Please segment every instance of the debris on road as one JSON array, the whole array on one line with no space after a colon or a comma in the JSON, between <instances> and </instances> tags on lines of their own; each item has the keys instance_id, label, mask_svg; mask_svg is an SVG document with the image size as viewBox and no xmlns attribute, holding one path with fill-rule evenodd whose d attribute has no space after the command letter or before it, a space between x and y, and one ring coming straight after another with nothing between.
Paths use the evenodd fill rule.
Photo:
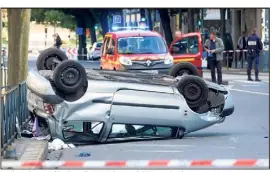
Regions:
<instances>
[{"instance_id":1,"label":"debris on road","mask_svg":"<svg viewBox=\"0 0 274 172\"><path fill-rule=\"evenodd\" d=\"M74 148L76 147L72 144L65 144L62 140L58 139L54 139L51 143L48 144L48 150L56 150L54 151L58 150L70 148Z\"/></svg>"},{"instance_id":2,"label":"debris on road","mask_svg":"<svg viewBox=\"0 0 274 172\"><path fill-rule=\"evenodd\" d=\"M79 157L88 157L92 154L86 152L82 152L76 155L74 156Z\"/></svg>"}]
</instances>

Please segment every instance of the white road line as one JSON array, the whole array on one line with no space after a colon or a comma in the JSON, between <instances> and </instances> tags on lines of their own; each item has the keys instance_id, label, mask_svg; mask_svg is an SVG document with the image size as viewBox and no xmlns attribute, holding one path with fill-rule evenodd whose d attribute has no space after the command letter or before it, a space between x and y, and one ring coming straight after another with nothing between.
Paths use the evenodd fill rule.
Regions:
<instances>
[{"instance_id":1,"label":"white road line","mask_svg":"<svg viewBox=\"0 0 274 172\"><path fill-rule=\"evenodd\" d=\"M230 89L231 91L235 91L248 93L260 95L264 95L269 96L269 93L256 92L252 91L245 90L235 89Z\"/></svg>"},{"instance_id":2,"label":"white road line","mask_svg":"<svg viewBox=\"0 0 274 172\"><path fill-rule=\"evenodd\" d=\"M138 152L142 153L146 152L153 153L181 153L185 151L179 151L169 150L163 151L165 150L124 150L127 152Z\"/></svg>"},{"instance_id":3,"label":"white road line","mask_svg":"<svg viewBox=\"0 0 274 172\"><path fill-rule=\"evenodd\" d=\"M241 85L239 86L248 87L260 87L262 85Z\"/></svg>"},{"instance_id":4,"label":"white road line","mask_svg":"<svg viewBox=\"0 0 274 172\"><path fill-rule=\"evenodd\" d=\"M169 145L155 144L123 144L123 146L131 146L146 147L194 147L196 146L190 145Z\"/></svg>"},{"instance_id":5,"label":"white road line","mask_svg":"<svg viewBox=\"0 0 274 172\"><path fill-rule=\"evenodd\" d=\"M262 82L257 81L253 81L241 80L234 80L234 82L239 82L249 84L257 84L264 83L268 83L270 82L266 80L260 81Z\"/></svg>"}]
</instances>

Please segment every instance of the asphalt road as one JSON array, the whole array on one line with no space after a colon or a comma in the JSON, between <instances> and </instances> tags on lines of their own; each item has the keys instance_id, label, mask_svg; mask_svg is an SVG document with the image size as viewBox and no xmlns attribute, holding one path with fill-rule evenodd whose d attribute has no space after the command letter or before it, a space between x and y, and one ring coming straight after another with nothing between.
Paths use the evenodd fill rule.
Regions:
<instances>
[{"instance_id":1,"label":"asphalt road","mask_svg":"<svg viewBox=\"0 0 274 172\"><path fill-rule=\"evenodd\" d=\"M250 82L246 81L246 76L228 75L224 74L223 78L229 80L229 87L233 96L235 107L234 114L228 117L225 122L187 135L182 139L132 142L111 144L81 146L71 149L67 149L60 151L55 151L49 154L48 159L51 160L134 160L185 159L245 159L260 158L264 159L269 158L269 80L268 76L260 77L264 82ZM98 62L79 62L87 68L98 68ZM35 58L30 58L29 63L29 69L35 68ZM75 155L82 152L87 152L92 155L88 157L78 157ZM205 74L205 78L209 78L209 74Z\"/></svg>"}]
</instances>

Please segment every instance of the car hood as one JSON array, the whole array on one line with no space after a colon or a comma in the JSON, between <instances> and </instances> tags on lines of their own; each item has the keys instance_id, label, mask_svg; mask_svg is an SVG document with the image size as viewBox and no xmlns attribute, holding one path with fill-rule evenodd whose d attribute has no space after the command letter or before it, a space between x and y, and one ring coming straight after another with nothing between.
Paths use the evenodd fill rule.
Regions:
<instances>
[{"instance_id":1,"label":"car hood","mask_svg":"<svg viewBox=\"0 0 274 172\"><path fill-rule=\"evenodd\" d=\"M139 61L154 60L163 60L165 57L170 55L169 53L166 53L162 54L121 54L120 56L124 57L129 58L133 61Z\"/></svg>"}]
</instances>

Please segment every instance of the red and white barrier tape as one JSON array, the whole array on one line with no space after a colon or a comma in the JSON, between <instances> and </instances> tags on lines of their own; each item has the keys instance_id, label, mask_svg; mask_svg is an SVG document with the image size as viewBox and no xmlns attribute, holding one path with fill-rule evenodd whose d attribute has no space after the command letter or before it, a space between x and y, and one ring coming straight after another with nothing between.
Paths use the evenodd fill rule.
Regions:
<instances>
[{"instance_id":1,"label":"red and white barrier tape","mask_svg":"<svg viewBox=\"0 0 274 172\"><path fill-rule=\"evenodd\" d=\"M228 51L223 51L224 53L231 52L229 53L238 52L247 52L247 50L234 50L236 51L232 50L226 50Z\"/></svg>"},{"instance_id":2,"label":"red and white barrier tape","mask_svg":"<svg viewBox=\"0 0 274 172\"><path fill-rule=\"evenodd\" d=\"M240 168L238 167L245 168L261 167L268 168L269 166L269 159L217 159L213 160L139 160L117 161L23 161L25 162L19 161L2 161L2 168L49 168L112 168L162 168L166 167L171 168L180 168L184 167L188 168L197 167L205 167L210 168L214 167L219 168Z\"/></svg>"}]
</instances>

